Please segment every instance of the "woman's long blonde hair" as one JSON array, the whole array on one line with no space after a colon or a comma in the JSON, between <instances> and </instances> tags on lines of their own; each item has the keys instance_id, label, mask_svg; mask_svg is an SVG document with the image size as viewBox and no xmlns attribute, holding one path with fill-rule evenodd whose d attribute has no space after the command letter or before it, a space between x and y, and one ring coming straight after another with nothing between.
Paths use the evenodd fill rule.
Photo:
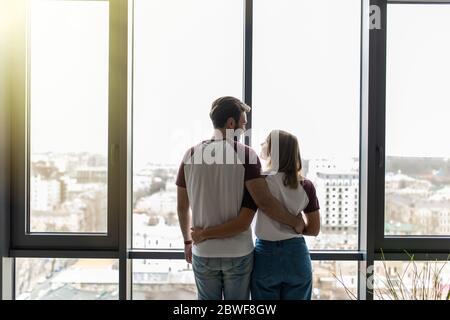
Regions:
<instances>
[{"instance_id":1,"label":"woman's long blonde hair","mask_svg":"<svg viewBox=\"0 0 450 320\"><path fill-rule=\"evenodd\" d=\"M301 162L300 150L297 137L285 131L279 130L273 130L266 139L267 145L267 152L270 158L268 165L270 169L272 166L272 144L271 137L274 136L274 137L278 136L279 141L278 146L279 144L279 159L278 172L283 172L284 174L283 181L284 185L292 189L297 189L299 182L299 177L301 180L302 160Z\"/></svg>"}]
</instances>

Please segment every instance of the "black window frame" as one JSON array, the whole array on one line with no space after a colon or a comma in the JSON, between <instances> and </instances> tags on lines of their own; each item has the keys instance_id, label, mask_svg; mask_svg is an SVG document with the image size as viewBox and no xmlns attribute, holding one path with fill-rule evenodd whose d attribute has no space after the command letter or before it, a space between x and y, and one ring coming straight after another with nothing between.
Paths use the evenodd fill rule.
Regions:
<instances>
[{"instance_id":1,"label":"black window frame","mask_svg":"<svg viewBox=\"0 0 450 320\"><path fill-rule=\"evenodd\" d=\"M375 194L376 196L376 219L375 228L376 232L375 243L377 254L382 251L395 254L408 252L427 253L448 254L450 250L450 235L446 236L415 236L385 235L385 169L386 157L385 153L386 135L386 80L387 46L387 22L389 18L388 5L422 5L426 6L433 5L450 5L450 1L446 0L434 1L404 1L373 1L379 4L381 11L381 28L374 36L373 46L370 48L371 59L374 64L371 63L370 103L373 110L375 123L377 124L374 134L374 143L372 147L374 152L375 159L377 159L374 170L374 178L376 186Z\"/></svg>"},{"instance_id":2,"label":"black window frame","mask_svg":"<svg viewBox=\"0 0 450 320\"><path fill-rule=\"evenodd\" d=\"M16 50L15 57L20 62L14 70L15 76L11 85L15 88L12 104L11 117L12 128L11 135L11 170L12 174L11 183L11 216L12 224L11 251L38 249L45 250L98 250L111 251L111 255L117 255L112 252L118 250L119 238L118 222L119 218L120 173L119 158L119 150L127 150L121 144L119 131L114 128L120 128L120 104L122 100L123 90L117 90L116 83L121 78L120 69L116 68L117 64L114 53L117 48L118 35L114 28L114 21L117 14L114 9L117 1L111 0L76 0L80 1L100 1L109 3L109 67L108 120L108 143L108 178L107 233L44 233L30 232L29 223L30 218L29 199L29 174L30 168L29 121L30 98L29 94L30 64L29 13L28 7L31 0L23 2L25 8L18 19L16 32L17 36L23 39Z\"/></svg>"},{"instance_id":3,"label":"black window frame","mask_svg":"<svg viewBox=\"0 0 450 320\"><path fill-rule=\"evenodd\" d=\"M9 184L10 188L0 188L0 199L6 199L5 206L0 208L0 218L7 223L1 226L0 252L3 257L0 261L0 299L14 299L14 258L119 258L119 300L132 299L132 260L137 259L185 259L182 250L151 250L131 249L132 237L131 211L132 207L132 115L133 31L133 0L110 0L110 58L109 93L109 156L116 160L108 163L108 215L109 237L94 234L82 235L26 234L25 212L26 186L26 89L26 4L28 0L15 0L16 9L14 13L15 20L14 35L25 40L11 48L12 53L10 96L6 103L6 114L11 116L10 136L9 145L5 149L11 153L10 159L0 158L0 170L11 168L11 179L0 179L0 184ZM407 1L361 0L361 60L360 105L360 158L358 208L358 249L351 251L342 250L322 251L311 250L311 260L358 261L358 298L372 300L373 295L367 284L372 274L367 270L376 261L382 259L381 249L384 253L384 259L408 261L409 257L402 251L407 250L415 255L415 260L447 260L450 246L450 239L446 237L388 237L384 235L384 157L385 135L386 36L387 3L414 3L435 4L450 3L450 1ZM243 96L246 103L252 106L253 16L253 0L241 0L244 7L244 45ZM371 5L380 7L381 29L369 29ZM248 128L252 128L252 112L248 116ZM247 137L246 143L251 145L251 137ZM105 0L76 0L81 1L109 1Z\"/></svg>"}]
</instances>

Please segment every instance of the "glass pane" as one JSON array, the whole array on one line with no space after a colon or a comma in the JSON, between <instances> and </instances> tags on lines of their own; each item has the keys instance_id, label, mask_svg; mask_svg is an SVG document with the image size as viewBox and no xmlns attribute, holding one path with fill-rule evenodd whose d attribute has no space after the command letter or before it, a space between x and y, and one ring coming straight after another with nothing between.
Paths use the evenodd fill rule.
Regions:
<instances>
[{"instance_id":1,"label":"glass pane","mask_svg":"<svg viewBox=\"0 0 450 320\"><path fill-rule=\"evenodd\" d=\"M320 1L292 0L259 0L254 2L254 75L253 114L253 145L259 153L261 144L272 129L282 129L296 135L299 140L303 165L303 175L315 184L321 208L322 233L316 238L307 237L311 249L356 249L358 244L357 239L359 196L359 121L360 99L360 32L361 0L341 1L328 0Z\"/></svg>"},{"instance_id":2,"label":"glass pane","mask_svg":"<svg viewBox=\"0 0 450 320\"><path fill-rule=\"evenodd\" d=\"M133 260L133 299L140 300L197 300L197 291L192 266L183 260ZM357 289L357 262L343 261L313 261L313 294L312 299L317 300L340 300L353 299L352 294L356 295ZM351 292L346 294L346 288Z\"/></svg>"},{"instance_id":3,"label":"glass pane","mask_svg":"<svg viewBox=\"0 0 450 320\"><path fill-rule=\"evenodd\" d=\"M183 260L133 260L133 299L138 300L197 300L197 291L195 283L194 275L192 271L192 265Z\"/></svg>"},{"instance_id":4,"label":"glass pane","mask_svg":"<svg viewBox=\"0 0 450 320\"><path fill-rule=\"evenodd\" d=\"M448 300L450 297L450 265L448 262L426 261L416 261L379 261L375 262L373 285L374 289L374 298L378 300Z\"/></svg>"},{"instance_id":5,"label":"glass pane","mask_svg":"<svg viewBox=\"0 0 450 320\"><path fill-rule=\"evenodd\" d=\"M30 175L29 179L30 197L30 232L96 232L103 233L107 231L107 161L108 139L108 81L109 47L109 4L105 1L52 1L32 0L31 5L30 50Z\"/></svg>"},{"instance_id":6,"label":"glass pane","mask_svg":"<svg viewBox=\"0 0 450 320\"><path fill-rule=\"evenodd\" d=\"M450 116L450 93L448 89L450 84L450 42L445 40L450 33L450 7L446 5L388 5L387 51L386 141L385 210L385 233L389 235L450 235L450 145L448 141L450 130L448 123Z\"/></svg>"},{"instance_id":7,"label":"glass pane","mask_svg":"<svg viewBox=\"0 0 450 320\"><path fill-rule=\"evenodd\" d=\"M358 270L358 263L353 261L313 261L313 293L312 300L355 300L357 296Z\"/></svg>"},{"instance_id":8,"label":"glass pane","mask_svg":"<svg viewBox=\"0 0 450 320\"><path fill-rule=\"evenodd\" d=\"M133 145L134 149L133 188L134 193L133 206L133 217L134 247L143 248L180 248L184 246L177 215L175 177L185 151L190 147L212 136L213 129L209 114L211 103L220 96L231 95L240 98L242 94L243 5L241 0L198 0L194 1L178 0L135 0L134 77L134 102Z\"/></svg>"},{"instance_id":9,"label":"glass pane","mask_svg":"<svg viewBox=\"0 0 450 320\"><path fill-rule=\"evenodd\" d=\"M16 258L16 300L113 300L118 299L118 260L100 259L102 260L84 259L30 259Z\"/></svg>"}]
</instances>

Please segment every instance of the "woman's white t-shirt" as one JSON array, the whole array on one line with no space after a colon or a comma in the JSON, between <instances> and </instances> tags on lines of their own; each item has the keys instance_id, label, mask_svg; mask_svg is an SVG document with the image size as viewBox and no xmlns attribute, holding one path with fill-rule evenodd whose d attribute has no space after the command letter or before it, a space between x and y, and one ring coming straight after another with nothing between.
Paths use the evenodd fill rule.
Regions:
<instances>
[{"instance_id":1,"label":"woman's white t-shirt","mask_svg":"<svg viewBox=\"0 0 450 320\"><path fill-rule=\"evenodd\" d=\"M284 173L275 173L277 174L265 176L270 191L275 198L292 214L296 215L302 212L306 214L319 210L319 205L315 188L312 182L306 179L301 181L296 189L292 189L288 186L285 186L283 182ZM255 227L255 234L259 239L271 241L278 241L285 240L297 237L302 237L302 235L297 234L293 228L272 219L268 216L260 209L258 209Z\"/></svg>"}]
</instances>

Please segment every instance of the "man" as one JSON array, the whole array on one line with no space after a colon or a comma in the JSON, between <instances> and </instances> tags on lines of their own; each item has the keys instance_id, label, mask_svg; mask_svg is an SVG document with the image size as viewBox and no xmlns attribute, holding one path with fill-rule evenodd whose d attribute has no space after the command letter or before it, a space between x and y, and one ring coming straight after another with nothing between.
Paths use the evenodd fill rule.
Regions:
<instances>
[{"instance_id":1,"label":"man","mask_svg":"<svg viewBox=\"0 0 450 320\"><path fill-rule=\"evenodd\" d=\"M297 233L302 233L304 226L303 219L290 214L271 194L264 179L261 175L261 165L255 151L234 139L238 133L244 131L247 121L246 115L251 108L235 97L222 97L213 102L210 115L214 128L214 137L191 148L184 157L177 176L178 216L185 243L185 257L187 262L192 263L200 300L242 300L249 299L249 285L253 262L253 249L252 234L248 223L245 231L234 236L222 239L213 239L193 245L190 236L191 227L207 228L220 225L240 215L244 220L251 221L257 206L272 218L295 229Z\"/></svg>"}]
</instances>

